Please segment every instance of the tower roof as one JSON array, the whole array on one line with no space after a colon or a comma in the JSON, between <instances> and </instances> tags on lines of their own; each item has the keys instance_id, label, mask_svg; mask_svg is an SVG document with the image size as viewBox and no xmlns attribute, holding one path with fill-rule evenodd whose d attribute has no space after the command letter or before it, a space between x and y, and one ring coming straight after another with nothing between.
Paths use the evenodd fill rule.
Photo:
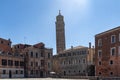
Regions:
<instances>
[{"instance_id":1,"label":"tower roof","mask_svg":"<svg viewBox=\"0 0 120 80\"><path fill-rule=\"evenodd\" d=\"M59 17L63 17L61 14L61 10L59 10L58 18Z\"/></svg>"},{"instance_id":2,"label":"tower roof","mask_svg":"<svg viewBox=\"0 0 120 80\"><path fill-rule=\"evenodd\" d=\"M59 10L59 15L61 15L61 10Z\"/></svg>"}]
</instances>

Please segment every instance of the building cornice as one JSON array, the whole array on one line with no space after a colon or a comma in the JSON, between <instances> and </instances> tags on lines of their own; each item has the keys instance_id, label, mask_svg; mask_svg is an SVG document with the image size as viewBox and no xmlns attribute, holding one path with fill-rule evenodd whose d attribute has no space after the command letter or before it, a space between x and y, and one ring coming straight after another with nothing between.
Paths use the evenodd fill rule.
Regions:
<instances>
[{"instance_id":1,"label":"building cornice","mask_svg":"<svg viewBox=\"0 0 120 80\"><path fill-rule=\"evenodd\" d=\"M103 32L95 35L95 37L103 35L117 30L120 30L120 26L114 28Z\"/></svg>"}]
</instances>

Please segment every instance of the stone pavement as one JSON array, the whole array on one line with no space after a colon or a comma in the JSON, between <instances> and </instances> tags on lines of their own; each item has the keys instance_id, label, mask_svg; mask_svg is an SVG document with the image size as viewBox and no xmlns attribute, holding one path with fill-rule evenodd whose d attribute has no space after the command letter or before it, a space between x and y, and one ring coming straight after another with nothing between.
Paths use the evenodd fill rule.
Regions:
<instances>
[{"instance_id":1,"label":"stone pavement","mask_svg":"<svg viewBox=\"0 0 120 80\"><path fill-rule=\"evenodd\" d=\"M1 80L90 80L88 79L67 79L55 78L20 78L22 79L18 78L14 78L10 79L0 79Z\"/></svg>"}]
</instances>

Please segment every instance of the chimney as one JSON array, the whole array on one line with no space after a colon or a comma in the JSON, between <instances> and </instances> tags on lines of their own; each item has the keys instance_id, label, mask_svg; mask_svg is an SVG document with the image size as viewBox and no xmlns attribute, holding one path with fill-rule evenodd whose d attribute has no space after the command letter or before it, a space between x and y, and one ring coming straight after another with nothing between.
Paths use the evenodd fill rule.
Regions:
<instances>
[{"instance_id":1,"label":"chimney","mask_svg":"<svg viewBox=\"0 0 120 80\"><path fill-rule=\"evenodd\" d=\"M91 42L89 42L89 48L91 48Z\"/></svg>"},{"instance_id":2,"label":"chimney","mask_svg":"<svg viewBox=\"0 0 120 80\"><path fill-rule=\"evenodd\" d=\"M73 46L71 46L71 49L73 49Z\"/></svg>"}]
</instances>

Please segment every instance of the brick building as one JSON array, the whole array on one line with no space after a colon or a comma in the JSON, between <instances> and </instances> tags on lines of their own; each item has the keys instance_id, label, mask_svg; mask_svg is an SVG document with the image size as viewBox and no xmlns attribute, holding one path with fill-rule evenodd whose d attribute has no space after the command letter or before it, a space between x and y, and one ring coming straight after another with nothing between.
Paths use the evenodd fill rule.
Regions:
<instances>
[{"instance_id":1,"label":"brick building","mask_svg":"<svg viewBox=\"0 0 120 80\"><path fill-rule=\"evenodd\" d=\"M9 40L8 40L0 38L0 78L15 78L32 77L47 77L51 74L49 74L52 70L52 61L51 61L53 53L52 55L52 53L53 49L51 48L47 48L46 49L45 44L41 43L38 43L34 45L23 44L19 44L13 45L11 48L11 43L12 43L9 38Z\"/></svg>"},{"instance_id":2,"label":"brick building","mask_svg":"<svg viewBox=\"0 0 120 80\"><path fill-rule=\"evenodd\" d=\"M25 73L27 77L45 77L49 76L49 71L50 73L52 69L51 66L52 68L51 64L52 65L51 61L52 55L52 49L45 48L44 44L37 44L30 47L26 48L25 47L25 52L26 56L25 61L27 64L25 65L26 67L25 66L26 73Z\"/></svg>"},{"instance_id":3,"label":"brick building","mask_svg":"<svg viewBox=\"0 0 120 80\"><path fill-rule=\"evenodd\" d=\"M95 62L96 72L96 76L109 77L120 77L120 26L115 28L114 28L110 30L100 33L96 35L95 36Z\"/></svg>"},{"instance_id":4,"label":"brick building","mask_svg":"<svg viewBox=\"0 0 120 80\"><path fill-rule=\"evenodd\" d=\"M11 42L10 39L8 40L0 38L0 78L17 78L24 77L24 56L19 54L20 53L16 53L12 52L11 46Z\"/></svg>"},{"instance_id":5,"label":"brick building","mask_svg":"<svg viewBox=\"0 0 120 80\"><path fill-rule=\"evenodd\" d=\"M0 51L7 52L11 52L12 51L11 48L11 43L12 43L10 39L6 40L7 39L0 38Z\"/></svg>"},{"instance_id":6,"label":"brick building","mask_svg":"<svg viewBox=\"0 0 120 80\"><path fill-rule=\"evenodd\" d=\"M20 55L15 55L14 53L14 55L10 53L6 53L0 52L0 77L3 78L21 78L22 77L23 79L24 75L24 57Z\"/></svg>"},{"instance_id":7,"label":"brick building","mask_svg":"<svg viewBox=\"0 0 120 80\"><path fill-rule=\"evenodd\" d=\"M52 54L52 48L46 48L44 44L43 43L39 43L34 45L22 44L18 44L14 45L12 50L16 51L14 52L20 52L18 53L23 54L25 58L24 57L25 66L24 64L25 73L25 77L37 77L35 78L40 77L47 77L49 76L49 72L51 72L52 68L52 62L51 64L52 60L51 62Z\"/></svg>"}]
</instances>

